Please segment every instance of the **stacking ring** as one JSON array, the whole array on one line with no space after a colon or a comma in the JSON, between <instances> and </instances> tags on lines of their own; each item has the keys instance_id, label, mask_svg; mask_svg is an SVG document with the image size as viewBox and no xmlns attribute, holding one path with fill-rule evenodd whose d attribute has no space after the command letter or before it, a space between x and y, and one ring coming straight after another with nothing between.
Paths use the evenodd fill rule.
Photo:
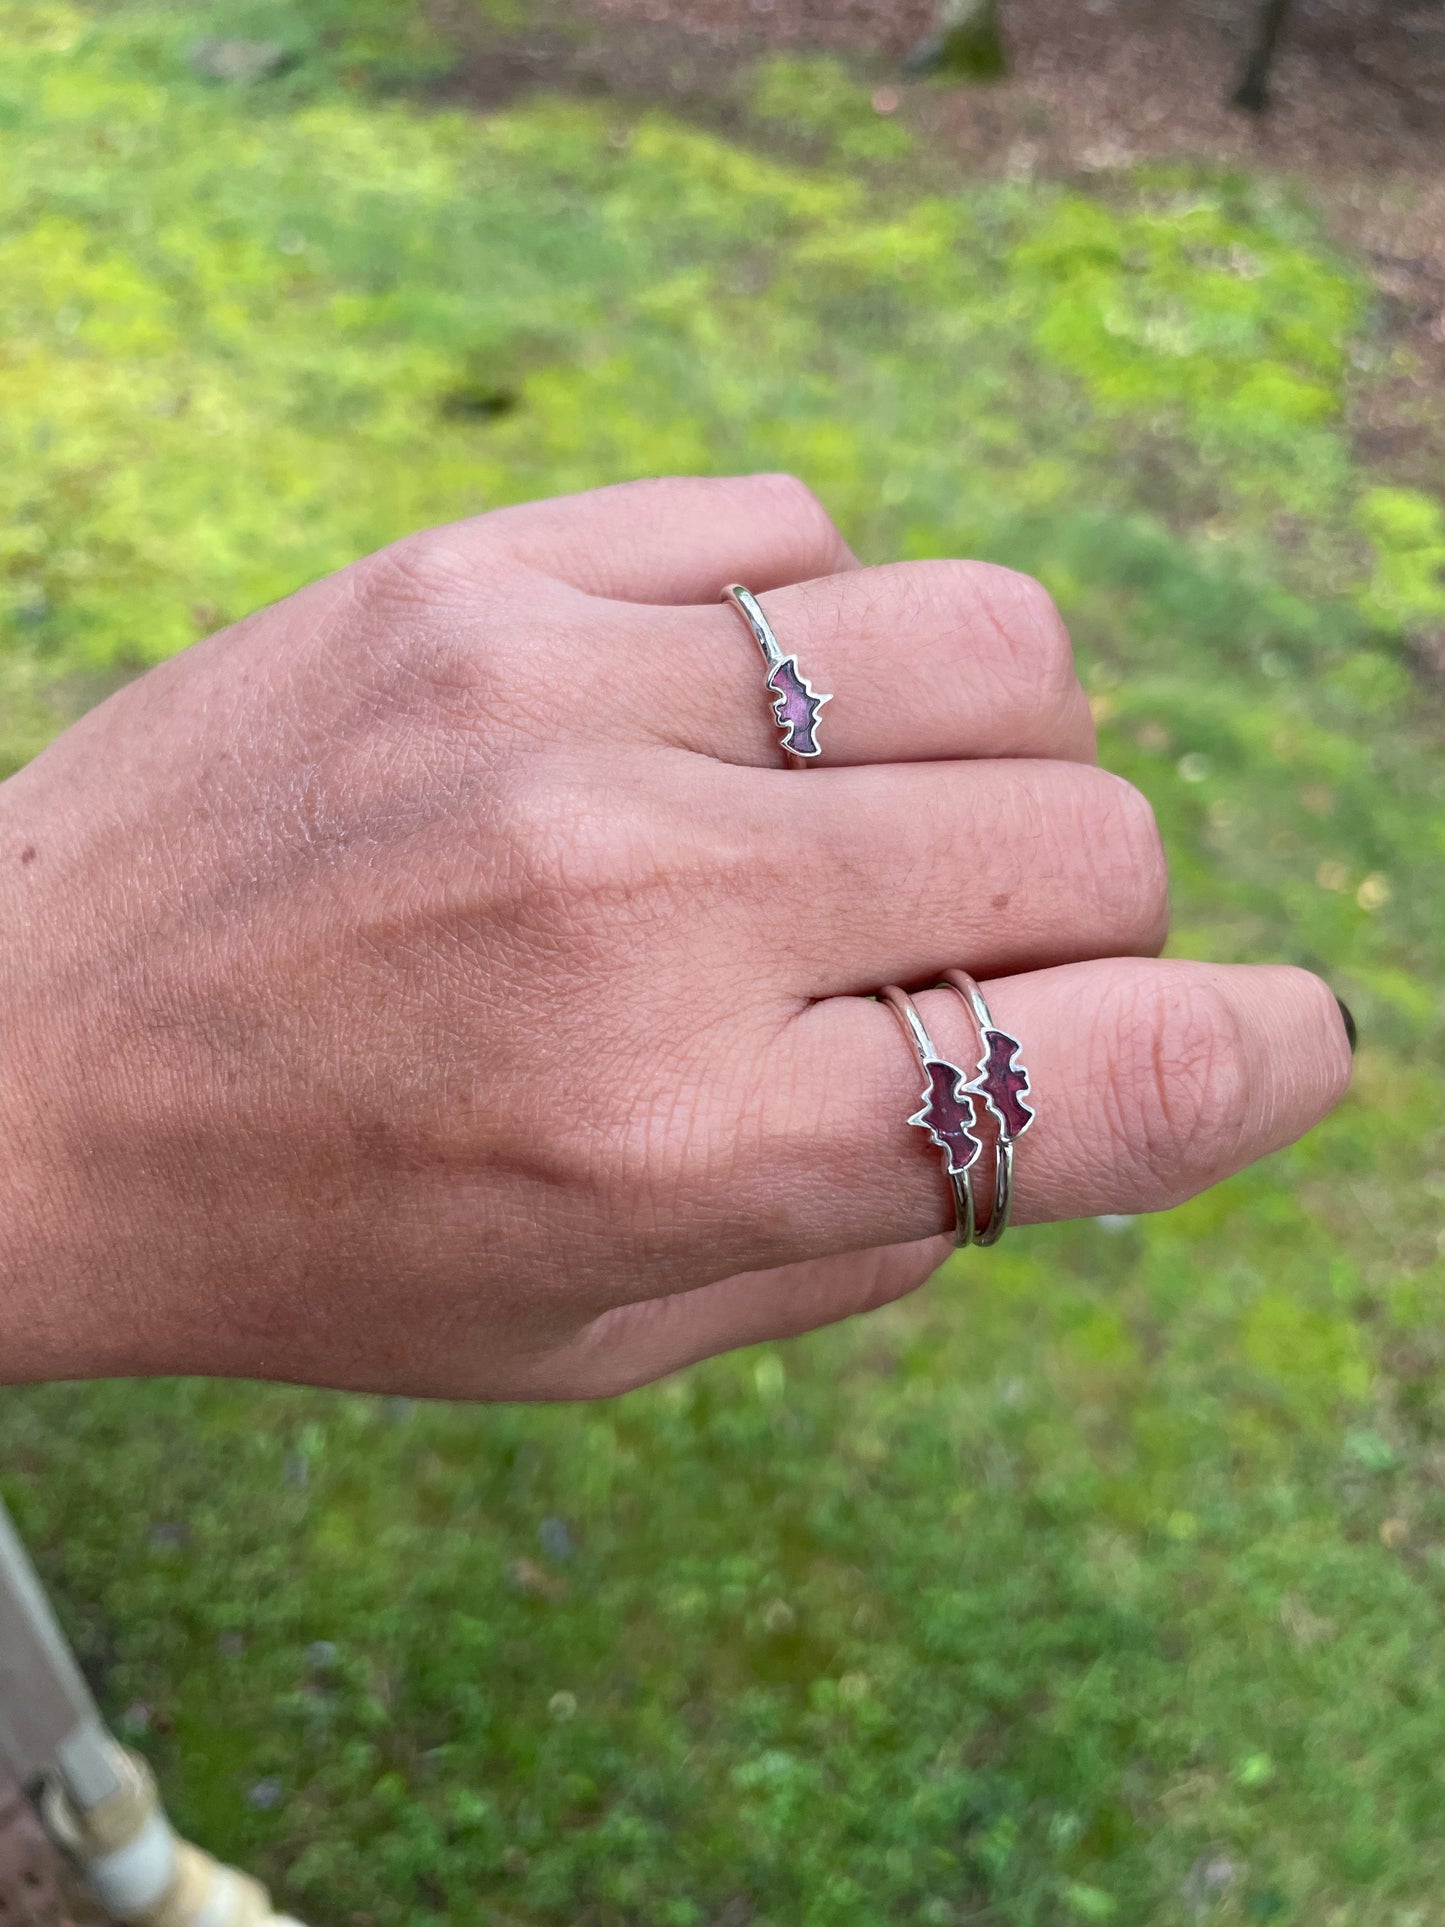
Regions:
<instances>
[{"instance_id":1,"label":"stacking ring","mask_svg":"<svg viewBox=\"0 0 1445 1927\"><path fill-rule=\"evenodd\" d=\"M956 992L966 1003L979 1031L980 1053L976 1074L966 1089L984 1100L997 1126L994 1198L988 1223L974 1238L979 1246L994 1246L1007 1228L1011 1210L1015 1143L1034 1121L1034 1109L1023 1100L1030 1090L1029 1074L1020 1060L1021 1044L1012 1035L997 1028L979 985L968 973L956 968L943 973L942 984Z\"/></svg>"},{"instance_id":2,"label":"stacking ring","mask_svg":"<svg viewBox=\"0 0 1445 1927\"><path fill-rule=\"evenodd\" d=\"M963 998L977 1027L980 1052L973 1079L938 1052L912 999L897 986L884 986L878 994L893 1010L915 1050L926 1078L921 1107L907 1122L927 1131L941 1153L955 1202L955 1246L996 1244L1007 1228L1011 1209L1015 1143L1033 1123L1034 1109L1023 1100L1031 1088L1028 1073L1020 1061L1020 1041L997 1027L978 983L963 970L948 970L939 983ZM993 1199L987 1224L978 1227L972 1172L985 1146L978 1109L984 1104L993 1122L994 1178Z\"/></svg>"},{"instance_id":3,"label":"stacking ring","mask_svg":"<svg viewBox=\"0 0 1445 1927\"><path fill-rule=\"evenodd\" d=\"M767 685L782 747L791 767L800 767L820 754L817 733L818 713L832 695L815 692L798 668L795 656L784 653L756 597L743 584L733 583L723 589L721 599L732 604L742 616L758 644L768 668Z\"/></svg>"},{"instance_id":4,"label":"stacking ring","mask_svg":"<svg viewBox=\"0 0 1445 1927\"><path fill-rule=\"evenodd\" d=\"M976 1110L963 1070L940 1055L912 999L896 985L882 987L878 996L890 1006L915 1050L926 1079L920 1108L907 1121L927 1131L940 1150L955 1204L955 1245L960 1248L975 1242L975 1203L971 1172L982 1150L982 1141L976 1131Z\"/></svg>"}]
</instances>

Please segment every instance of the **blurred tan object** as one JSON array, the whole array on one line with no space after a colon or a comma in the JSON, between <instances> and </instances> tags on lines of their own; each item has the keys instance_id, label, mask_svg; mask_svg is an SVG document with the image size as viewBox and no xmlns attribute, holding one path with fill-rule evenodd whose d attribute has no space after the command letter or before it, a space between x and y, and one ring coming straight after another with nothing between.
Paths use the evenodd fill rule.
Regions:
<instances>
[{"instance_id":1,"label":"blurred tan object","mask_svg":"<svg viewBox=\"0 0 1445 1927\"><path fill-rule=\"evenodd\" d=\"M296 1927L295 1923L274 1914L267 1891L257 1880L225 1865L175 1834L160 1804L154 1778L145 1761L116 1745L117 1790L89 1811L81 1812L58 1784L47 1786L40 1805L45 1827L111 1917L132 1927Z\"/></svg>"},{"instance_id":2,"label":"blurred tan object","mask_svg":"<svg viewBox=\"0 0 1445 1927\"><path fill-rule=\"evenodd\" d=\"M0 1772L13 1797L4 1809L6 1859L0 1861L0 1902L8 1927L89 1927L96 1921L126 1923L128 1927L297 1927L288 1917L275 1915L262 1885L177 1837L164 1813L149 1766L119 1745L105 1728L17 1534L0 1506ZM76 1888L90 1897L90 1907L79 1901Z\"/></svg>"},{"instance_id":3,"label":"blurred tan object","mask_svg":"<svg viewBox=\"0 0 1445 1927\"><path fill-rule=\"evenodd\" d=\"M78 1893L69 1867L44 1830L30 1802L14 1781L0 1774L0 1915L8 1927L104 1927L105 1918L87 1898Z\"/></svg>"}]
</instances>

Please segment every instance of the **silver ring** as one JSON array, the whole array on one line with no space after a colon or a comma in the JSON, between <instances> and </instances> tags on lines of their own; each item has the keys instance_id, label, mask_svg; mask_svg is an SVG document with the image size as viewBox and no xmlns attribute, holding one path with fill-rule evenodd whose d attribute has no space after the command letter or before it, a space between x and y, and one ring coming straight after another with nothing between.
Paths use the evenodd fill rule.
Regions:
<instances>
[{"instance_id":1,"label":"silver ring","mask_svg":"<svg viewBox=\"0 0 1445 1927\"><path fill-rule=\"evenodd\" d=\"M1023 1099L1030 1090L1029 1074L1019 1059L1020 1041L995 1026L986 1000L976 980L958 968L943 973L942 984L964 999L979 1030L980 1054L974 1078L964 1088L984 1102L997 1125L994 1200L987 1225L973 1239L980 1246L994 1246L1008 1227L1012 1198L1015 1141L1027 1131L1036 1113Z\"/></svg>"},{"instance_id":2,"label":"silver ring","mask_svg":"<svg viewBox=\"0 0 1445 1927\"><path fill-rule=\"evenodd\" d=\"M797 667L796 657L784 653L756 597L742 583L732 583L723 589L721 599L732 604L743 617L759 646L768 668L767 684L783 750L791 767L801 767L821 754L817 738L818 713L833 698L828 694L815 692Z\"/></svg>"},{"instance_id":3,"label":"silver ring","mask_svg":"<svg viewBox=\"0 0 1445 1927\"><path fill-rule=\"evenodd\" d=\"M941 1153L955 1204L955 1247L963 1247L975 1241L975 1203L971 1171L983 1147L976 1130L976 1108L963 1071L939 1054L911 998L897 986L884 986L877 995L890 1006L915 1050L926 1078L921 1107L907 1122L927 1131Z\"/></svg>"}]
</instances>

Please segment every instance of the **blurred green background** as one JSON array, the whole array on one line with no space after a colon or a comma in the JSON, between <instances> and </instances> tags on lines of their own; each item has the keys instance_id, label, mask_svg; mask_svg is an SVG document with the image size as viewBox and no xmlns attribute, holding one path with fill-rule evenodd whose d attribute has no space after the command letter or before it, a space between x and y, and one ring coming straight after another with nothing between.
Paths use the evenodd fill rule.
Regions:
<instances>
[{"instance_id":1,"label":"blurred green background","mask_svg":"<svg viewBox=\"0 0 1445 1927\"><path fill-rule=\"evenodd\" d=\"M1445 788L1439 685L1423 669L1445 628L1441 501L1360 460L1347 422L1408 355L1300 190L1263 172L1153 166L1064 181L971 178L836 62L800 51L760 60L711 119L540 90L487 114L445 103L446 34L402 0L263 0L237 7L0 0L0 769L11 769L118 679L409 528L520 498L654 472L792 467L817 487L864 558L981 554L1040 574L1070 619L1109 761L1153 798L1175 865L1177 952L1308 964L1355 1007L1363 1038L1353 1096L1309 1141L1171 1215L1024 1232L871 1321L725 1360L605 1407L479 1410L194 1382L9 1391L0 1406L0 1481L120 1731L155 1759L178 1820L214 1849L258 1868L314 1927L860 1927L1272 1921L1423 1927L1445 1920L1445 1274L1441 987ZM225 28L274 52L251 80L217 79L195 48Z\"/></svg>"}]
</instances>

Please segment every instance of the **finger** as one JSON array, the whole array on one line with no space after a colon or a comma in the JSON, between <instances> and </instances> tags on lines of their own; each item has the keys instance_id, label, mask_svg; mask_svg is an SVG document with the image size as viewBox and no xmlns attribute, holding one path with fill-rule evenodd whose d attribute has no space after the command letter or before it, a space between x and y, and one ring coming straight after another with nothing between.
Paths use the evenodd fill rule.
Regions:
<instances>
[{"instance_id":1,"label":"finger","mask_svg":"<svg viewBox=\"0 0 1445 1927\"><path fill-rule=\"evenodd\" d=\"M951 1250L951 1240L935 1236L909 1245L840 1255L737 1276L684 1293L619 1306L608 1310L539 1366L536 1384L525 1388L528 1397L594 1398L617 1395L715 1354L749 1344L792 1337L895 1301L925 1283Z\"/></svg>"},{"instance_id":2,"label":"finger","mask_svg":"<svg viewBox=\"0 0 1445 1927\"><path fill-rule=\"evenodd\" d=\"M760 589L858 566L821 502L803 483L784 473L733 478L667 478L625 483L575 496L499 510L473 525L518 561L594 596L624 601L663 604L714 604L725 584L739 578Z\"/></svg>"},{"instance_id":3,"label":"finger","mask_svg":"<svg viewBox=\"0 0 1445 1927\"><path fill-rule=\"evenodd\" d=\"M776 588L761 601L782 650L793 656L812 688L833 698L816 722L820 763L901 762L966 757L1055 757L1092 762L1096 735L1065 627L1049 594L1032 578L986 563L939 560L860 569ZM649 650L650 674L633 686L629 711L642 731L726 761L774 767L780 754L761 657L736 609L720 604L691 612Z\"/></svg>"},{"instance_id":4,"label":"finger","mask_svg":"<svg viewBox=\"0 0 1445 1927\"><path fill-rule=\"evenodd\" d=\"M1349 1083L1352 1057L1335 999L1319 978L1285 965L1192 964L1121 958L1061 967L985 985L995 1023L1022 1040L1036 1120L1015 1148L1012 1219L1019 1223L1166 1209L1300 1136L1333 1107ZM906 1241L953 1223L937 1149L906 1119L916 1107L922 1076L891 1011L860 998L835 998L796 1018L786 1048L776 1049L773 1112L799 1134L791 1180L813 1223L799 1226L809 1253ZM914 999L937 1043L961 1067L977 1063L977 1036L959 999L949 990L927 990Z\"/></svg>"},{"instance_id":5,"label":"finger","mask_svg":"<svg viewBox=\"0 0 1445 1927\"><path fill-rule=\"evenodd\" d=\"M746 914L754 950L765 946L777 979L803 997L866 992L886 981L918 982L957 961L976 974L1013 972L1093 957L1150 953L1161 947L1168 925L1167 871L1152 811L1143 795L1120 778L1090 765L1021 760L847 769L810 773L806 783L780 771L767 781L750 775L736 809L760 812L750 840L761 849Z\"/></svg>"},{"instance_id":6,"label":"finger","mask_svg":"<svg viewBox=\"0 0 1445 1927\"><path fill-rule=\"evenodd\" d=\"M1336 1001L1321 981L1300 970L1128 960L1086 964L988 984L995 1020L1024 1038L1037 1117L1016 1148L1015 1222L1166 1208L1299 1136L1336 1102L1349 1082L1350 1050ZM540 1364L524 1395L543 1398L609 1396L720 1351L802 1332L887 1303L920 1285L949 1252L953 1210L937 1154L906 1118L916 1104L921 1073L887 1008L865 999L836 999L806 1012L770 1058L768 1091L747 1128L765 1150L750 1196L739 1193L737 1167L728 1160L726 1216L740 1231L717 1242L720 1262L747 1253L761 1260L793 1259L683 1293L613 1307ZM962 1006L950 991L932 991L916 998L936 1041L965 1063L972 1040ZM871 1233L891 1242L848 1248Z\"/></svg>"},{"instance_id":7,"label":"finger","mask_svg":"<svg viewBox=\"0 0 1445 1927\"><path fill-rule=\"evenodd\" d=\"M1017 1143L1013 1217L1016 1224L1172 1206L1303 1134L1337 1102L1349 1082L1350 1052L1335 998L1319 979L1299 969L1115 958L1009 978L984 986L996 1023L1021 1040L1036 1121ZM952 1225L952 1209L937 1150L907 1119L917 1107L923 1076L890 1010L870 1000L846 998L821 1003L800 1014L770 1055L756 1130L767 1164L737 1208L776 1228L776 1237L739 1258L759 1264L914 1240ZM939 1048L963 1068L977 1062L977 1039L962 1001L947 990L928 990L914 998ZM786 1235L781 1229L781 1200L789 1201Z\"/></svg>"},{"instance_id":8,"label":"finger","mask_svg":"<svg viewBox=\"0 0 1445 1927\"><path fill-rule=\"evenodd\" d=\"M1016 1147L1014 1222L1157 1210L1176 1203L1301 1135L1340 1098L1349 1080L1349 1045L1334 997L1319 980L1300 970L1125 961L1086 964L987 985L995 1020L1024 1039L1036 1121ZM771 1103L760 1123L767 1150L765 1187L732 1205L735 1223L769 1226L770 1257L808 1249L835 1253L734 1276L689 1292L616 1307L595 1320L544 1365L530 1396L609 1396L720 1351L788 1337L890 1302L921 1284L949 1252L953 1210L936 1151L905 1119L916 1104L921 1074L888 1010L867 1000L837 999L799 1018L786 1048L774 1054ZM962 1005L947 991L916 998L936 1042L966 1064L971 1042ZM838 1247L871 1233L899 1241L856 1251Z\"/></svg>"}]
</instances>

